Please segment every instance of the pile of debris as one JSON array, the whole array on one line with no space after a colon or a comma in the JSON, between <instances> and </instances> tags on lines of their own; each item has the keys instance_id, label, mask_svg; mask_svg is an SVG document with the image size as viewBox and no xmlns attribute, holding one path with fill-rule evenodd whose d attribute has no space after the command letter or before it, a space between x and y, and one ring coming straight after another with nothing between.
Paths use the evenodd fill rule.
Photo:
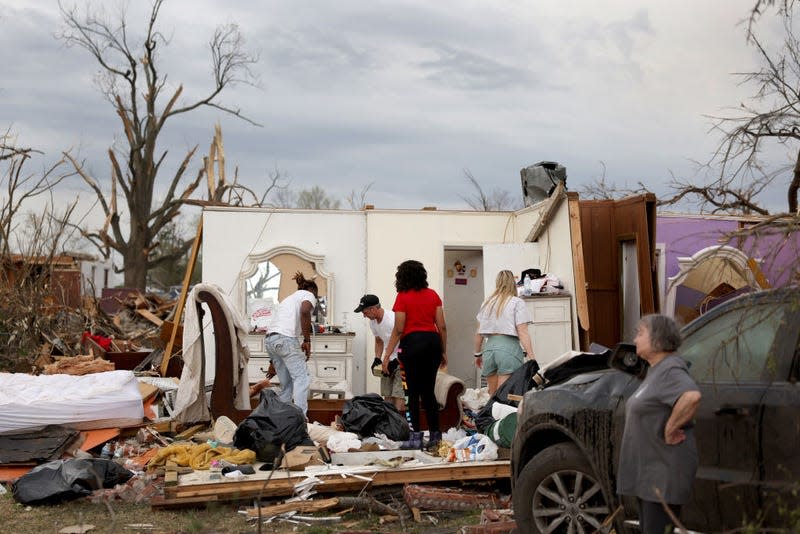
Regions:
<instances>
[{"instance_id":1,"label":"pile of debris","mask_svg":"<svg viewBox=\"0 0 800 534\"><path fill-rule=\"evenodd\" d=\"M102 300L88 299L80 309L61 308L48 317L41 317L39 321L40 343L30 363L30 372L34 374L45 373L83 374L113 369L148 371L158 367L173 326L169 319L173 315L175 301L156 294L146 294L133 290L116 290ZM179 376L180 367L173 366L169 375ZM177 335L176 350L180 345L181 335ZM18 371L22 370L19 363L14 367Z\"/></svg>"}]
</instances>

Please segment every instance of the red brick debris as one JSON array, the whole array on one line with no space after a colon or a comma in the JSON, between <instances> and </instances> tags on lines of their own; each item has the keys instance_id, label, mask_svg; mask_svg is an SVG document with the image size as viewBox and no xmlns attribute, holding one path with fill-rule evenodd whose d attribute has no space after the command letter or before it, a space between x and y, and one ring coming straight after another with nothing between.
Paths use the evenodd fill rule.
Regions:
<instances>
[{"instance_id":1,"label":"red brick debris","mask_svg":"<svg viewBox=\"0 0 800 534\"><path fill-rule=\"evenodd\" d=\"M488 493L473 492L451 488L407 484L404 489L404 500L409 507L425 510L445 510L462 511L489 508L508 508L511 501L507 498L503 499Z\"/></svg>"}]
</instances>

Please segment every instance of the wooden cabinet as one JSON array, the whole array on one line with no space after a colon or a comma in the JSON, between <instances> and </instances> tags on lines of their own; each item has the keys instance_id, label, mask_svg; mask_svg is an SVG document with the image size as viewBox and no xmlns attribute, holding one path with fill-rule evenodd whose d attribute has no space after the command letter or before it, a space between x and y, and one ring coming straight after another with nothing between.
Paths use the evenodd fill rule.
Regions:
<instances>
[{"instance_id":1,"label":"wooden cabinet","mask_svg":"<svg viewBox=\"0 0 800 534\"><path fill-rule=\"evenodd\" d=\"M352 345L355 334L317 334L312 336L311 347L312 354L308 362L308 368L313 380L320 381L331 387L346 382L348 391L352 391L352 368L353 362ZM258 334L248 335L247 342L251 355L248 365L248 376L251 383L257 382L265 377L269 365L270 359L265 350L265 336Z\"/></svg>"},{"instance_id":2,"label":"wooden cabinet","mask_svg":"<svg viewBox=\"0 0 800 534\"><path fill-rule=\"evenodd\" d=\"M540 365L546 364L562 354L573 349L572 347L571 297L567 295L540 295L524 298L532 319L529 329L534 352Z\"/></svg>"},{"instance_id":3,"label":"wooden cabinet","mask_svg":"<svg viewBox=\"0 0 800 534\"><path fill-rule=\"evenodd\" d=\"M353 362L352 345L355 334L318 334L313 336L311 346L312 354L309 362L309 368L313 377L329 386L335 386L343 381L347 383L347 390L352 391Z\"/></svg>"}]
</instances>

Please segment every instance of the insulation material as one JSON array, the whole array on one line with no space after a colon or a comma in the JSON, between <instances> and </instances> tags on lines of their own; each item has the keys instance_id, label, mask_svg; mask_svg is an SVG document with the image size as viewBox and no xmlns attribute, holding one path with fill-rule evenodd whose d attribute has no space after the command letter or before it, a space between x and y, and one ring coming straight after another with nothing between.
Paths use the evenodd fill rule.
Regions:
<instances>
[{"instance_id":1,"label":"insulation material","mask_svg":"<svg viewBox=\"0 0 800 534\"><path fill-rule=\"evenodd\" d=\"M0 432L40 426L50 424L60 424L80 428L99 428L103 421L111 421L114 427L140 423L144 415L142 401L136 377L132 371L111 371L81 376L63 375L39 375L0 373Z\"/></svg>"}]
</instances>

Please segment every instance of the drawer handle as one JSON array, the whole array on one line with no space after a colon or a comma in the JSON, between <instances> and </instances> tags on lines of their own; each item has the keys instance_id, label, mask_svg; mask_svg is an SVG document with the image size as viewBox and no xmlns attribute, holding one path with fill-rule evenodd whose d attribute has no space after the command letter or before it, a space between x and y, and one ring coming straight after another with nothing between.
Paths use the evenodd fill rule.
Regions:
<instances>
[{"instance_id":1,"label":"drawer handle","mask_svg":"<svg viewBox=\"0 0 800 534\"><path fill-rule=\"evenodd\" d=\"M325 343L324 348L328 348L328 345L326 344Z\"/></svg>"},{"instance_id":2,"label":"drawer handle","mask_svg":"<svg viewBox=\"0 0 800 534\"><path fill-rule=\"evenodd\" d=\"M323 370L336 370L339 368L335 366L326 366L322 368L324 369Z\"/></svg>"}]
</instances>

